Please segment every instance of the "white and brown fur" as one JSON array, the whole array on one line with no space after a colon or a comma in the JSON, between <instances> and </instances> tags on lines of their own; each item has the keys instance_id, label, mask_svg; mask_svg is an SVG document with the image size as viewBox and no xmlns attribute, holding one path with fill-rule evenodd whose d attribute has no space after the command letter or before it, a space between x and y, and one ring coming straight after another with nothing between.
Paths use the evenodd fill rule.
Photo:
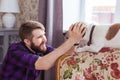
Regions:
<instances>
[{"instance_id":1,"label":"white and brown fur","mask_svg":"<svg viewBox=\"0 0 120 80\"><path fill-rule=\"evenodd\" d=\"M82 40L81 40L79 45L77 46L75 50L76 52L89 51L94 52L98 52L104 47L105 47L120 48L120 23L117 23L110 26L111 25L96 25L93 31L92 37L91 41L92 41L90 45L88 47L87 43L89 40L90 33L91 31L92 25L88 25L87 28L86 33ZM82 45L84 47L79 47Z\"/></svg>"}]
</instances>

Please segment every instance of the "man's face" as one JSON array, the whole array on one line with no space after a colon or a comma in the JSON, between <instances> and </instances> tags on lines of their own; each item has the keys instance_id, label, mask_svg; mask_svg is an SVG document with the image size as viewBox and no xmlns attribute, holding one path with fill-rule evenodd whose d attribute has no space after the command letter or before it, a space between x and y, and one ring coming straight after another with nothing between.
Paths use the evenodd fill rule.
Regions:
<instances>
[{"instance_id":1,"label":"man's face","mask_svg":"<svg viewBox=\"0 0 120 80\"><path fill-rule=\"evenodd\" d=\"M30 46L32 50L36 51L34 52L39 52L40 51L45 52L46 50L46 44L47 40L45 35L45 31L40 29L35 29L37 30L33 30L32 35L33 33L33 37L31 42L31 46Z\"/></svg>"}]
</instances>

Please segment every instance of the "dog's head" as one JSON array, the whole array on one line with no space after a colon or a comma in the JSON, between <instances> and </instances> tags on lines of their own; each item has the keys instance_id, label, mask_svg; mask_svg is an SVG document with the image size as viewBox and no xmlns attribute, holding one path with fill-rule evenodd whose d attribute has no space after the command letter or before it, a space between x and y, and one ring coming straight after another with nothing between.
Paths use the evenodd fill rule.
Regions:
<instances>
[{"instance_id":1,"label":"dog's head","mask_svg":"<svg viewBox=\"0 0 120 80\"><path fill-rule=\"evenodd\" d=\"M115 36L118 32L120 29L120 23L116 23L116 24L111 25L106 35L106 39L109 40L110 40L115 37Z\"/></svg>"}]
</instances>

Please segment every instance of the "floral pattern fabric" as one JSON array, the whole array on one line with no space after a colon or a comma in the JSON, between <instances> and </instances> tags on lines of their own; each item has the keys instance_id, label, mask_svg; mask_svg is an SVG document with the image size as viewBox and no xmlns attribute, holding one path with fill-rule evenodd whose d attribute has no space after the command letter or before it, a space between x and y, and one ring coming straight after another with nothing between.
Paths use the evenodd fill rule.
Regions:
<instances>
[{"instance_id":1,"label":"floral pattern fabric","mask_svg":"<svg viewBox=\"0 0 120 80\"><path fill-rule=\"evenodd\" d=\"M101 51L97 53L87 52L83 52L75 54L71 56L69 56L63 59L60 66L60 80L120 80L120 51L119 49L115 49L106 48L102 49L101 50Z\"/></svg>"}]
</instances>

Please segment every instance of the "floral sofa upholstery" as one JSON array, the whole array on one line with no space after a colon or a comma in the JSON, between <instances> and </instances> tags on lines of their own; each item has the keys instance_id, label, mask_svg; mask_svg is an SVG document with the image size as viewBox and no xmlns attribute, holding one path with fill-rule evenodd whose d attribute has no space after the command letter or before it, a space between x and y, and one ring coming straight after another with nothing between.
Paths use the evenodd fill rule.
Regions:
<instances>
[{"instance_id":1,"label":"floral sofa upholstery","mask_svg":"<svg viewBox=\"0 0 120 80\"><path fill-rule=\"evenodd\" d=\"M100 50L101 51L97 53L89 52L85 52L77 53L77 54L72 51L73 54L71 55L66 55L68 54L63 55L57 60L56 65L56 77L57 79L55 80L120 80L120 49L106 48L104 48Z\"/></svg>"}]
</instances>

